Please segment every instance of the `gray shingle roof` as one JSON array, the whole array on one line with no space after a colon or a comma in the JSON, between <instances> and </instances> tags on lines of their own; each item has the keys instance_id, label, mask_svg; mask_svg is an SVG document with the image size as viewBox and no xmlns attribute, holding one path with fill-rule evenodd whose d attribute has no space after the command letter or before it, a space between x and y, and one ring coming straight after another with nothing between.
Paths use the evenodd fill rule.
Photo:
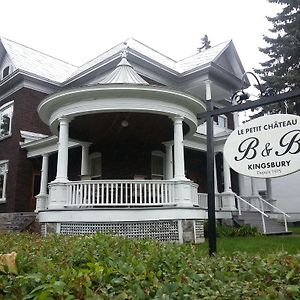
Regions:
<instances>
[{"instance_id":1,"label":"gray shingle roof","mask_svg":"<svg viewBox=\"0 0 300 300\"><path fill-rule=\"evenodd\" d=\"M130 52L135 52L153 62L178 74L182 74L198 67L206 65L211 62L216 60L219 56L222 53L226 50L230 43L230 41L225 42L202 51L179 61L176 61L162 54L155 50L132 38L128 39L79 67L73 65L20 44L4 38L0 37L2 43L12 61L16 68L42 77L49 80L61 83L67 80L85 73L88 69L93 69L107 60L113 57L119 56L119 53L126 49Z\"/></svg>"},{"instance_id":2,"label":"gray shingle roof","mask_svg":"<svg viewBox=\"0 0 300 300\"><path fill-rule=\"evenodd\" d=\"M42 77L52 81L58 82L62 82L66 80L78 67L53 57L20 44L2 37L0 39L12 62L17 69L25 71Z\"/></svg>"}]
</instances>

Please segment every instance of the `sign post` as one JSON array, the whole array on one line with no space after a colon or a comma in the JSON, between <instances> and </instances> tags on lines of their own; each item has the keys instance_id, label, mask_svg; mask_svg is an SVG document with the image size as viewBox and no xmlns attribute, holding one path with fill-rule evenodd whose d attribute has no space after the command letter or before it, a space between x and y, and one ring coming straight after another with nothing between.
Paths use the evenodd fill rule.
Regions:
<instances>
[{"instance_id":1,"label":"sign post","mask_svg":"<svg viewBox=\"0 0 300 300\"><path fill-rule=\"evenodd\" d=\"M197 115L197 119L201 120L205 119L207 123L207 181L208 203L208 227L209 233L208 237L209 241L209 253L211 256L216 254L216 232L215 209L215 202L214 179L214 161L213 157L214 153L213 124L213 117L218 115L240 111L259 107L274 103L293 99L300 96L300 88L286 93L279 94L261 98L255 101L248 101L248 102L219 109L213 109L213 101L210 99L206 101L207 112ZM297 147L297 142L292 144ZM294 142L297 138L296 136ZM300 145L300 140L298 145ZM251 147L248 149L251 150Z\"/></svg>"}]
</instances>

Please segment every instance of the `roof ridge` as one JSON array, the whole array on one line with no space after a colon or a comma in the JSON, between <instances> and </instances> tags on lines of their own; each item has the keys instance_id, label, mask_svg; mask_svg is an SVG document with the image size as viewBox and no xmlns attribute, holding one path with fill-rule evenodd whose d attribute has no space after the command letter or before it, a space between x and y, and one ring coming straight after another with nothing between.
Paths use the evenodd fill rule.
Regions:
<instances>
[{"instance_id":1,"label":"roof ridge","mask_svg":"<svg viewBox=\"0 0 300 300\"><path fill-rule=\"evenodd\" d=\"M217 47L221 45L222 44L228 44L233 40L227 40L223 42L221 42L209 48L204 50L205 51L198 52L194 54L192 54L182 59L177 61L177 63L179 63L187 59L197 55L197 54L204 53L208 51L212 50Z\"/></svg>"},{"instance_id":2,"label":"roof ridge","mask_svg":"<svg viewBox=\"0 0 300 300\"><path fill-rule=\"evenodd\" d=\"M175 63L177 63L177 60L174 59L158 51L151 47L150 47L147 45L141 42L134 38L129 38L125 41L127 42L128 40L132 40L138 43L151 50L171 60Z\"/></svg>"},{"instance_id":3,"label":"roof ridge","mask_svg":"<svg viewBox=\"0 0 300 300\"><path fill-rule=\"evenodd\" d=\"M2 36L0 36L0 40L6 40L13 43L26 48L38 53L39 53L48 57L50 57L56 60L64 63L74 67L78 68L78 66L65 61L59 58L58 58L46 53L33 48L12 40ZM5 48L5 45L4 46Z\"/></svg>"}]
</instances>

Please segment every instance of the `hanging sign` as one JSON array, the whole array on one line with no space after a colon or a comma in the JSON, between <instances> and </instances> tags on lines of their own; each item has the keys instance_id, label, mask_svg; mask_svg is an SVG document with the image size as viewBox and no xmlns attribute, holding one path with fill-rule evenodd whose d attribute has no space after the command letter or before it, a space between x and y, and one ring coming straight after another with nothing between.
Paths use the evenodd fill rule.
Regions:
<instances>
[{"instance_id":1,"label":"hanging sign","mask_svg":"<svg viewBox=\"0 0 300 300\"><path fill-rule=\"evenodd\" d=\"M233 131L228 138L224 147L224 155L231 168L237 172L247 176L263 178L270 178L284 176L300 170L300 117L295 115L285 114L275 114L261 117L252 120L244 124Z\"/></svg>"}]
</instances>

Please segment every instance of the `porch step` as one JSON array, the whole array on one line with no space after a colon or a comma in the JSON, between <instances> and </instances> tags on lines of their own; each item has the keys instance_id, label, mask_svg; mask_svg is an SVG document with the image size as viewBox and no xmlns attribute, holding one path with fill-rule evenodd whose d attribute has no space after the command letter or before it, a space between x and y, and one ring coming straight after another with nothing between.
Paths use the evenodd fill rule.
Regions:
<instances>
[{"instance_id":1,"label":"porch step","mask_svg":"<svg viewBox=\"0 0 300 300\"><path fill-rule=\"evenodd\" d=\"M233 221L239 225L249 225L255 227L261 232L267 235L282 235L291 234L291 232L286 232L285 230L285 226L281 223L276 220L269 217L265 217L264 219L265 221L266 233L264 233L263 228L262 218L260 213L258 212L242 212L241 216L237 214L233 215Z\"/></svg>"},{"instance_id":2,"label":"porch step","mask_svg":"<svg viewBox=\"0 0 300 300\"><path fill-rule=\"evenodd\" d=\"M21 212L17 213L6 213L0 214L0 230L7 231L19 231L19 232L23 231L29 227L29 226L35 222L36 218L36 214L32 212Z\"/></svg>"}]
</instances>

